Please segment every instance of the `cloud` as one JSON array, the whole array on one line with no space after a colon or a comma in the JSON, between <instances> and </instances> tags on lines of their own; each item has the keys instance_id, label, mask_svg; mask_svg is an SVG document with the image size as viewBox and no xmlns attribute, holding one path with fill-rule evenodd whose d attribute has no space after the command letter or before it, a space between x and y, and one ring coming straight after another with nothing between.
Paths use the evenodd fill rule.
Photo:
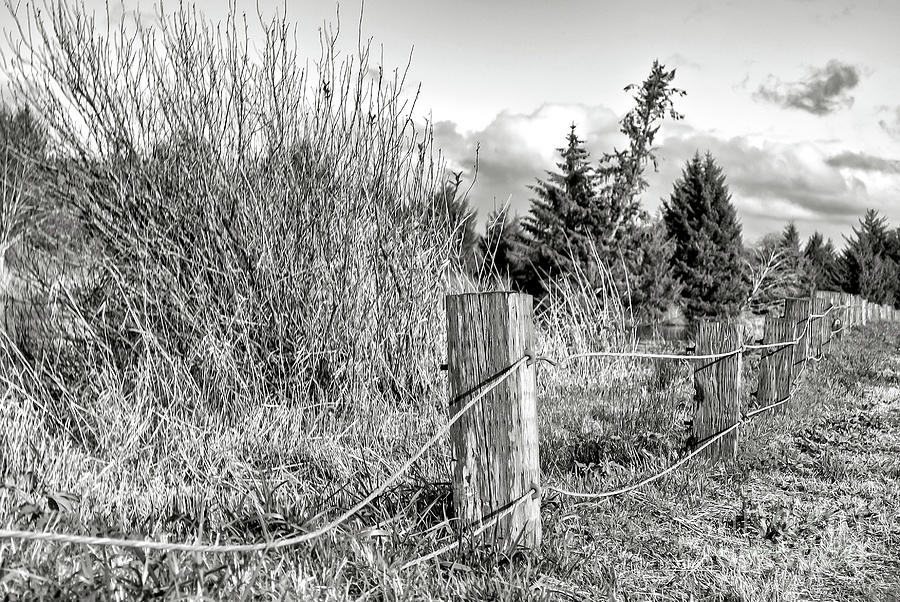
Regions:
<instances>
[{"instance_id":1,"label":"cloud","mask_svg":"<svg viewBox=\"0 0 900 602\"><path fill-rule=\"evenodd\" d=\"M785 82L770 74L766 84L761 84L754 94L754 98L777 104L783 107L802 110L818 116L832 113L842 108L850 108L855 99L847 93L856 87L860 81L859 68L836 60L831 60L822 68L814 68L805 80L798 82Z\"/></svg>"},{"instance_id":2,"label":"cloud","mask_svg":"<svg viewBox=\"0 0 900 602\"><path fill-rule=\"evenodd\" d=\"M900 105L892 108L886 107L880 107L879 112L889 112L889 117L885 118L879 120L878 124L885 132L894 137L900 138Z\"/></svg>"},{"instance_id":3,"label":"cloud","mask_svg":"<svg viewBox=\"0 0 900 602\"><path fill-rule=\"evenodd\" d=\"M847 151L828 157L825 161L827 165L837 168L847 168L870 172L880 172L890 174L900 174L900 160L888 159L863 153L857 153Z\"/></svg>"},{"instance_id":4,"label":"cloud","mask_svg":"<svg viewBox=\"0 0 900 602\"><path fill-rule=\"evenodd\" d=\"M859 215L865 207L868 191L865 182L854 176L845 176L825 164L826 155L814 144L766 144L759 146L742 136L724 139L707 134L696 132L688 136L672 137L665 140L658 153L662 156L678 159L677 171L667 163L654 178L654 188L658 188L659 178L667 181L662 196L668 198L673 181L680 176L684 162L697 151L704 153L708 150L725 172L733 202L742 216L769 217L776 215L782 220L793 219L800 221L843 221L848 217Z\"/></svg>"},{"instance_id":5,"label":"cloud","mask_svg":"<svg viewBox=\"0 0 900 602\"><path fill-rule=\"evenodd\" d=\"M470 182L475 173L473 168L478 148L478 166L477 179L470 194L470 201L482 220L493 208L503 206L508 202L513 212L524 214L528 211L532 194L528 187L534 184L537 178L544 178L547 170L554 170L559 157L556 149L565 145L569 125L575 122L577 135L586 142L587 148L598 153L622 142L618 129L618 117L608 108L598 105L545 103L530 113L501 112L483 130L462 133L453 121L441 121L434 124L435 141L447 160L451 169L462 170Z\"/></svg>"},{"instance_id":6,"label":"cloud","mask_svg":"<svg viewBox=\"0 0 900 602\"><path fill-rule=\"evenodd\" d=\"M814 141L798 143L774 143L755 136L722 137L714 133L698 131L687 122L665 122L658 151L659 171L646 173L650 187L641 198L646 208L653 213L670 194L675 180L680 177L685 163L694 153L710 151L725 172L732 198L744 225L745 240L751 240L767 232L781 229L786 221L794 219L805 233L816 229L838 240L868 207L876 208L896 222L900 217L900 208L894 202L900 180L896 172L866 170L861 159L873 159L867 155L854 156L827 150L832 146ZM601 106L546 104L530 113L502 112L481 131L463 132L451 121L434 123L436 143L445 155L452 170L462 169L471 182L476 144L480 144L478 177L469 198L482 223L490 211L509 202L512 212L527 215L533 194L528 188L538 178L545 178L547 170L555 171L559 159L556 148L564 145L569 123L576 122L577 131L596 161L600 154L625 143L618 129L618 116ZM836 169L838 163L853 169ZM870 167L880 166L877 162L867 161Z\"/></svg>"}]
</instances>

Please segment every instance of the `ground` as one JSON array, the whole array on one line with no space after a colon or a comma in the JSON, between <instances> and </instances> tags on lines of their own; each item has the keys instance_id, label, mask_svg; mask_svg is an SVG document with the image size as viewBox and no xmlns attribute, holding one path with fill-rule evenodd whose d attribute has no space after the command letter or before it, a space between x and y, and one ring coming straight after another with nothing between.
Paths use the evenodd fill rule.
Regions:
<instances>
[{"instance_id":1,"label":"ground","mask_svg":"<svg viewBox=\"0 0 900 602\"><path fill-rule=\"evenodd\" d=\"M711 466L698 461L634 493L597 503L577 503L549 493L542 504L544 540L540 550L508 557L468 545L405 571L400 566L453 538L439 520L450 504L446 484L412 482L396 489L343 528L308 546L266 554L205 556L38 543L0 542L0 593L6 599L135 599L484 600L677 600L684 601L831 600L900 600L900 333L896 328L870 325L835 345L828 357L807 371L787 412L756 420L742 432L738 458ZM593 491L631 482L669 463L678 453L690 376L659 364L631 389L645 395L641 409L617 415L614 406L628 407L615 377L573 387L580 380L542 371L547 386L542 403L542 463L546 483ZM90 531L65 513L72 501L47 497L38 508L20 502L17 513L1 522L21 527ZM285 535L291 519L285 509L265 505L258 516L224 533L238 540ZM19 475L19 482L6 482L5 504L17 499L15 487L27 488L27 475ZM188 525L171 537L181 540L199 535ZM371 526L380 520L382 537L372 535ZM616 373L593 365L591 375ZM610 436L610 425L629 436Z\"/></svg>"}]
</instances>

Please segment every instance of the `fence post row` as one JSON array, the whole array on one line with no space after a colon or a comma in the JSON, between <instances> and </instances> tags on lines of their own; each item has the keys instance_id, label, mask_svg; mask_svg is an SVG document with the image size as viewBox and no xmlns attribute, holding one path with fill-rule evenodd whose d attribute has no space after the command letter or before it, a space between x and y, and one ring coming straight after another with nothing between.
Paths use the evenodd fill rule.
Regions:
<instances>
[{"instance_id":1,"label":"fence post row","mask_svg":"<svg viewBox=\"0 0 900 602\"><path fill-rule=\"evenodd\" d=\"M495 520L481 537L507 549L517 545L535 549L541 542L540 496L529 494L540 487L535 362L520 363L519 367L471 408L449 429L455 465L453 472L453 504L457 519L465 527L473 527ZM450 415L455 415L471 397L525 357L533 358L535 341L532 297L507 291L490 293L451 295L446 298ZM865 324L870 320L898 320L900 312L892 307L870 303L856 295L821 290L810 297L785 298L783 317L766 316L763 343L768 344L799 342L761 350L757 404L767 406L790 397L792 385L812 353L818 356L828 347L834 332ZM742 351L720 358L694 360L695 409L691 436L697 445L741 420ZM742 348L742 330L738 323L705 321L698 323L695 355L725 354ZM704 453L712 460L735 457L739 436L736 429L709 446ZM810 318L812 313L821 315L834 306L827 319Z\"/></svg>"},{"instance_id":2,"label":"fence post row","mask_svg":"<svg viewBox=\"0 0 900 602\"><path fill-rule=\"evenodd\" d=\"M742 360L742 352L727 357L711 360L695 360L699 365L695 367L694 377L695 389L695 410L692 426L693 441L699 442L737 422L740 417L740 395ZM736 323L704 321L698 324L695 354L704 355L726 353L742 346L742 328ZM714 459L731 458L736 455L738 438L736 430L706 449L707 457Z\"/></svg>"},{"instance_id":3,"label":"fence post row","mask_svg":"<svg viewBox=\"0 0 900 602\"><path fill-rule=\"evenodd\" d=\"M451 445L454 459L453 504L456 516L465 527L477 527L479 523L490 520L540 484L536 395L536 363L530 362L521 366L466 413L450 430ZM532 352L535 342L532 296L509 292L451 295L446 300L447 319L448 375L452 416L483 385ZM540 499L537 494L524 500L483 533L483 537L508 549L515 545L536 549L541 543Z\"/></svg>"},{"instance_id":4,"label":"fence post row","mask_svg":"<svg viewBox=\"0 0 900 602\"><path fill-rule=\"evenodd\" d=\"M763 349L761 352L757 398L758 405L765 406L787 398L791 392L795 349L795 345L786 345L780 348ZM791 318L779 318L772 316L767 316L765 320L763 344L772 344L796 340L797 335L797 323ZM783 411L787 408L783 404L777 411Z\"/></svg>"}]
</instances>

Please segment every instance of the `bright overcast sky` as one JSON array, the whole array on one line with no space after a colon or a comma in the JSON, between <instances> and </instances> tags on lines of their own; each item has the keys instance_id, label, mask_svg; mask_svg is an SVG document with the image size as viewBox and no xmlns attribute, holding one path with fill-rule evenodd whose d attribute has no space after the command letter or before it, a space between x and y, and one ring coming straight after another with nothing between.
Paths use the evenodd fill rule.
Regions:
<instances>
[{"instance_id":1,"label":"bright overcast sky","mask_svg":"<svg viewBox=\"0 0 900 602\"><path fill-rule=\"evenodd\" d=\"M552 167L571 122L595 156L621 142L616 123L631 104L623 86L643 80L654 58L677 70L675 85L688 91L675 107L685 115L684 122L664 124L659 136L660 167L642 201L654 212L691 154L709 150L723 167L749 242L794 220L804 236L818 229L842 244L841 237L868 207L900 223L900 0L619 1L458 0L452 3L429 0L366 0L362 34L384 49L385 68L402 67L413 49L411 79L422 84L419 108L434 120L438 142L454 166L470 167L480 143L480 171L470 198L483 218L494 207L508 202L520 216L528 212L530 192L526 187ZM288 2L288 18L296 21L307 48L317 54L317 28L335 16L336 2ZM361 0L347 0L340 4L342 36L349 46L355 43ZM216 21L224 16L223 2L199 1L197 7ZM273 15L283 4L258 1L263 14ZM237 0L237 9L255 16L257 3ZM140 10L152 14L154 4L142 1ZM102 1L87 2L102 11ZM140 3L127 0L127 11Z\"/></svg>"}]
</instances>

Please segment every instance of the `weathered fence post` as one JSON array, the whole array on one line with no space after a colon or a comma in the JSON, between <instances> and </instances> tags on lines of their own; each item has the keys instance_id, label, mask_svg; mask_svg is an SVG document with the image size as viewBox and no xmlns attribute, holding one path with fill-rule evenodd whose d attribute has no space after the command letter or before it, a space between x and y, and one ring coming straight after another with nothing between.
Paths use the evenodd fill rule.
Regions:
<instances>
[{"instance_id":1,"label":"weathered fence post","mask_svg":"<svg viewBox=\"0 0 900 602\"><path fill-rule=\"evenodd\" d=\"M864 326L868 324L868 302L866 298L860 297L861 308L860 309L860 324Z\"/></svg>"},{"instance_id":2,"label":"weathered fence post","mask_svg":"<svg viewBox=\"0 0 900 602\"><path fill-rule=\"evenodd\" d=\"M822 356L827 342L826 336L830 314L825 315L830 306L827 300L819 290L813 293L811 312L813 316L810 328L811 330L809 352L813 358L818 358Z\"/></svg>"},{"instance_id":3,"label":"weathered fence post","mask_svg":"<svg viewBox=\"0 0 900 602\"><path fill-rule=\"evenodd\" d=\"M809 356L809 343L811 328L811 324L809 323L811 304L810 298L806 297L802 298L786 298L784 301L784 317L792 320L796 326L796 336L801 338L794 352L794 359L792 380L796 379L798 375L804 367Z\"/></svg>"},{"instance_id":4,"label":"weathered fence post","mask_svg":"<svg viewBox=\"0 0 900 602\"><path fill-rule=\"evenodd\" d=\"M463 525L475 527L509 507L540 482L536 401L536 366L532 362L521 366L467 412L450 430L451 445L455 462L453 477L453 502L456 515ZM450 295L446 301L447 321L448 369L451 404L450 411L453 416L482 386L535 349L532 296L509 292L494 293ZM531 495L484 533L485 540L507 549L515 545L531 548L539 547L541 540L540 495Z\"/></svg>"},{"instance_id":5,"label":"weathered fence post","mask_svg":"<svg viewBox=\"0 0 900 602\"><path fill-rule=\"evenodd\" d=\"M836 304L833 297L833 293L829 291L816 291L814 294L813 312L821 317L816 322L816 329L817 334L816 339L816 355L821 356L825 351L830 349L830 344L832 335L835 316L835 312L832 308Z\"/></svg>"},{"instance_id":6,"label":"weathered fence post","mask_svg":"<svg viewBox=\"0 0 900 602\"><path fill-rule=\"evenodd\" d=\"M797 336L797 324L792 318L776 318L768 315L765 320L763 344L787 343L784 347L765 349L761 350L757 399L759 406L765 406L787 398L791 392L795 345L793 343ZM778 411L783 411L785 406L781 406Z\"/></svg>"},{"instance_id":7,"label":"weathered fence post","mask_svg":"<svg viewBox=\"0 0 900 602\"><path fill-rule=\"evenodd\" d=\"M852 319L852 298L850 294L842 291L839 295L839 303L842 307L840 314L841 327L836 336L840 340L849 332L853 324Z\"/></svg>"},{"instance_id":8,"label":"weathered fence post","mask_svg":"<svg viewBox=\"0 0 900 602\"><path fill-rule=\"evenodd\" d=\"M737 422L740 418L740 399L742 352L724 358L711 360L699 359L695 362L694 382L695 386L695 410L692 427L693 439L698 443ZM696 355L708 355L731 352L742 347L742 329L739 324L705 321L698 323ZM707 457L714 459L732 458L736 455L738 439L737 432L733 431L709 447L706 452Z\"/></svg>"}]
</instances>

